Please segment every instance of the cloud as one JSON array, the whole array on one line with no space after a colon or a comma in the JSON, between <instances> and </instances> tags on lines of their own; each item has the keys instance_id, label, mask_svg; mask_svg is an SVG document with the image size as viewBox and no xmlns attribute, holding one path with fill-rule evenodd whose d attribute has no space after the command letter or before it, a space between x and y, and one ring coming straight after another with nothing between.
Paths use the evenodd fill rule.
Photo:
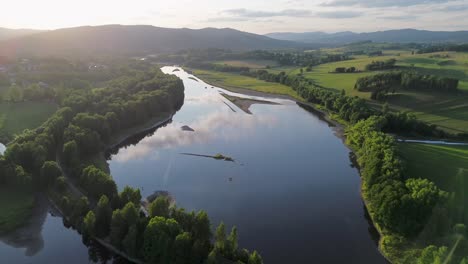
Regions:
<instances>
[{"instance_id":1,"label":"cloud","mask_svg":"<svg viewBox=\"0 0 468 264\"><path fill-rule=\"evenodd\" d=\"M316 16L323 18L344 19L360 17L361 16L365 13L361 12L349 11L332 11L330 12L320 12L316 13Z\"/></svg>"},{"instance_id":2,"label":"cloud","mask_svg":"<svg viewBox=\"0 0 468 264\"><path fill-rule=\"evenodd\" d=\"M448 12L455 12L464 11L468 10L468 5L466 4L460 4L456 5L451 5L439 8L437 11Z\"/></svg>"},{"instance_id":3,"label":"cloud","mask_svg":"<svg viewBox=\"0 0 468 264\"><path fill-rule=\"evenodd\" d=\"M307 17L312 15L311 11L306 10L296 9L287 9L279 11L268 11L250 10L243 8L237 9L231 9L222 11L223 14L232 16L236 17L247 18L259 18L282 17Z\"/></svg>"},{"instance_id":4,"label":"cloud","mask_svg":"<svg viewBox=\"0 0 468 264\"><path fill-rule=\"evenodd\" d=\"M411 20L419 18L417 17L419 16L411 15L398 15L394 16L382 16L378 17L379 19L390 20Z\"/></svg>"},{"instance_id":5,"label":"cloud","mask_svg":"<svg viewBox=\"0 0 468 264\"><path fill-rule=\"evenodd\" d=\"M333 0L331 1L320 4L323 6L360 6L373 8L384 7L405 7L419 5L432 4L436 4L447 3L455 0L391 0L393 1L387 0Z\"/></svg>"}]
</instances>

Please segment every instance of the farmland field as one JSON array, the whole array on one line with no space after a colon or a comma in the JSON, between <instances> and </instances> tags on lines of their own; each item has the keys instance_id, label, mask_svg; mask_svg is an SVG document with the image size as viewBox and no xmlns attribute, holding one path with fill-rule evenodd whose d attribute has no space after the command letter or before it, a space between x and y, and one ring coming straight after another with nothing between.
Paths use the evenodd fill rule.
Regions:
<instances>
[{"instance_id":1,"label":"farmland field","mask_svg":"<svg viewBox=\"0 0 468 264\"><path fill-rule=\"evenodd\" d=\"M309 79L313 80L321 86L339 91L344 89L348 95L361 97L370 100L370 93L366 92L361 92L354 90L354 84L358 78L378 73L374 72L345 73L339 74L332 72L338 67L355 67L359 70L363 70L368 63L377 60L384 60L392 58L397 59L397 66L416 71L422 74L431 74L443 77L450 77L460 79L459 89L466 91L468 90L468 53L461 53L449 52L411 55L411 52L402 52L400 56L392 56L370 57L358 56L353 60L323 64L312 68L312 72L305 72L304 76ZM405 111L413 112L417 117L423 121L434 124L450 132L458 133L461 132L468 132L468 94L464 93L454 94L445 94L434 92L404 91L400 90L395 94L391 96L387 99L392 110ZM380 107L381 103L374 101L372 105ZM299 69L293 72L298 73ZM396 54L397 51L391 51Z\"/></svg>"},{"instance_id":2,"label":"farmland field","mask_svg":"<svg viewBox=\"0 0 468 264\"><path fill-rule=\"evenodd\" d=\"M39 126L50 116L55 112L57 107L53 104L49 103L37 102L6 103L3 101L0 105L0 136L7 137L11 139L15 133L16 134L26 129L31 129L35 128Z\"/></svg>"}]
</instances>

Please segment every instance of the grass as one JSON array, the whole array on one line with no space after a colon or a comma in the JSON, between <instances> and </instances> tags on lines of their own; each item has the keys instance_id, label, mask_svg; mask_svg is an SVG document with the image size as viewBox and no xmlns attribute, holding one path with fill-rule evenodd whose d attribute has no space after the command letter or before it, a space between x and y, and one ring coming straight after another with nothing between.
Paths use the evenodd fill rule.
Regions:
<instances>
[{"instance_id":1,"label":"grass","mask_svg":"<svg viewBox=\"0 0 468 264\"><path fill-rule=\"evenodd\" d=\"M465 176L468 176L468 146L458 146L436 145L413 143L400 143L398 146L399 151L406 165L406 175L413 178L427 178L434 182L443 190L452 192L457 190L460 186L456 178L460 170L466 170ZM468 178L464 183L463 189L468 193Z\"/></svg>"},{"instance_id":2,"label":"grass","mask_svg":"<svg viewBox=\"0 0 468 264\"><path fill-rule=\"evenodd\" d=\"M230 88L239 89L247 89L267 93L285 95L290 96L301 101L303 99L291 88L281 84L268 82L249 77L236 74L220 72L201 70L194 70L194 74L199 78L211 84L229 89Z\"/></svg>"},{"instance_id":3,"label":"grass","mask_svg":"<svg viewBox=\"0 0 468 264\"><path fill-rule=\"evenodd\" d=\"M370 93L361 92L354 90L354 84L358 78L378 73L379 72L370 72L348 73L337 74L332 72L338 67L355 67L359 70L364 70L365 66L375 60L384 60L392 58L397 59L397 66L411 70L417 71L421 74L431 74L443 77L450 77L460 79L459 89L463 91L468 91L468 53L447 52L424 54L418 54L412 55L410 51L391 50L385 52L386 56L375 57L357 56L352 60L323 64L312 68L312 72L304 72L305 77L314 81L323 87L339 91L344 89L348 95L361 97L370 101L371 105L380 108L382 103L370 100ZM464 132L468 132L468 93L452 94L448 94L426 91L422 92L400 91L388 98L388 102L392 110L399 111L408 111L413 113L421 120L438 126L449 132L457 133ZM291 72L294 74L299 73L299 68ZM395 55L400 53L400 57Z\"/></svg>"},{"instance_id":4,"label":"grass","mask_svg":"<svg viewBox=\"0 0 468 264\"><path fill-rule=\"evenodd\" d=\"M54 104L41 102L26 102L16 103L0 102L0 136L3 135L10 139L16 134L20 133L25 129L32 129L41 125L49 117L55 112L57 108Z\"/></svg>"},{"instance_id":5,"label":"grass","mask_svg":"<svg viewBox=\"0 0 468 264\"><path fill-rule=\"evenodd\" d=\"M221 64L224 65L224 64L232 66L241 67L248 67L252 69L264 69L268 66L273 67L277 66L277 62L276 62L272 60L226 60L222 61L217 61L213 63L217 64Z\"/></svg>"},{"instance_id":6,"label":"grass","mask_svg":"<svg viewBox=\"0 0 468 264\"><path fill-rule=\"evenodd\" d=\"M31 211L34 204L34 199L32 193L24 191L14 190L10 188L5 188L1 187L0 190L0 233L11 231L25 223L31 215Z\"/></svg>"}]
</instances>

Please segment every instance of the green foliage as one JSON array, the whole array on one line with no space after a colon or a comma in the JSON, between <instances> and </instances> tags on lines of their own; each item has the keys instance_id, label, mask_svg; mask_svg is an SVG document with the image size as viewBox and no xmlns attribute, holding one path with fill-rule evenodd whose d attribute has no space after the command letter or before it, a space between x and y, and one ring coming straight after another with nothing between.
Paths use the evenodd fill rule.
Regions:
<instances>
[{"instance_id":1,"label":"green foliage","mask_svg":"<svg viewBox=\"0 0 468 264\"><path fill-rule=\"evenodd\" d=\"M83 233L85 237L90 238L95 235L95 231L99 230L96 227L96 218L93 212L94 211L89 211L83 220Z\"/></svg>"},{"instance_id":2,"label":"green foliage","mask_svg":"<svg viewBox=\"0 0 468 264\"><path fill-rule=\"evenodd\" d=\"M162 217L153 217L150 221L147 227L144 234L144 258L146 262L153 263L173 263L175 256L173 252L176 238L181 232L179 224L173 219L166 219Z\"/></svg>"},{"instance_id":3,"label":"green foliage","mask_svg":"<svg viewBox=\"0 0 468 264\"><path fill-rule=\"evenodd\" d=\"M40 173L40 179L38 179L37 183L44 188L52 185L58 177L60 177L62 174L61 170L58 165L55 161L46 161L41 168Z\"/></svg>"},{"instance_id":4,"label":"green foliage","mask_svg":"<svg viewBox=\"0 0 468 264\"><path fill-rule=\"evenodd\" d=\"M439 248L433 245L426 247L422 252L421 256L417 259L417 264L444 264L448 255L448 251L447 247L441 247Z\"/></svg>"},{"instance_id":5,"label":"green foliage","mask_svg":"<svg viewBox=\"0 0 468 264\"><path fill-rule=\"evenodd\" d=\"M130 202L136 205L140 204L141 200L141 194L139 189L135 189L128 186L125 186L122 192L119 193L119 202L121 207L125 206L126 204Z\"/></svg>"},{"instance_id":6,"label":"green foliage","mask_svg":"<svg viewBox=\"0 0 468 264\"><path fill-rule=\"evenodd\" d=\"M117 189L116 185L111 176L107 174L101 170L92 165L83 169L80 179L80 183L88 192L92 196L96 198L100 197L101 195L105 195L111 199L117 196Z\"/></svg>"},{"instance_id":7,"label":"green foliage","mask_svg":"<svg viewBox=\"0 0 468 264\"><path fill-rule=\"evenodd\" d=\"M109 234L110 230L111 223L112 217L112 210L108 197L104 195L102 195L95 209L96 221L96 230L95 235L99 237L105 237Z\"/></svg>"},{"instance_id":8,"label":"green foliage","mask_svg":"<svg viewBox=\"0 0 468 264\"><path fill-rule=\"evenodd\" d=\"M382 70L391 69L395 67L396 61L395 59L388 59L390 60L382 61L373 61L365 67L366 71L373 71Z\"/></svg>"},{"instance_id":9,"label":"green foliage","mask_svg":"<svg viewBox=\"0 0 468 264\"><path fill-rule=\"evenodd\" d=\"M55 183L55 187L57 191L61 193L65 192L67 185L66 180L64 176L59 176L61 177L56 178Z\"/></svg>"},{"instance_id":10,"label":"green foliage","mask_svg":"<svg viewBox=\"0 0 468 264\"><path fill-rule=\"evenodd\" d=\"M249 264L263 264L263 261L261 257L258 253L259 252L255 251L249 256L248 263Z\"/></svg>"},{"instance_id":11,"label":"green foliage","mask_svg":"<svg viewBox=\"0 0 468 264\"><path fill-rule=\"evenodd\" d=\"M159 216L167 218L169 215L169 207L170 205L168 197L162 196L158 196L154 201L150 203L149 208L149 213L151 217Z\"/></svg>"},{"instance_id":12,"label":"green foliage","mask_svg":"<svg viewBox=\"0 0 468 264\"><path fill-rule=\"evenodd\" d=\"M132 256L137 256L138 250L138 233L137 226L135 225L131 225L128 230L127 235L126 233L125 237L122 242L123 248L128 255Z\"/></svg>"}]
</instances>

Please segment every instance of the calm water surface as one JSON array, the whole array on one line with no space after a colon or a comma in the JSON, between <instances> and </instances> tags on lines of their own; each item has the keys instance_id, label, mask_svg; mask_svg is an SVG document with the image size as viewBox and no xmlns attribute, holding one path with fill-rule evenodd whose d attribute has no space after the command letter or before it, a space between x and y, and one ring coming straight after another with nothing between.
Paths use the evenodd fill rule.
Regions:
<instances>
[{"instance_id":1,"label":"calm water surface","mask_svg":"<svg viewBox=\"0 0 468 264\"><path fill-rule=\"evenodd\" d=\"M224 98L219 93L234 94L207 84L187 73L172 67L164 67L164 71L182 78L185 85L185 102L182 108L173 118L173 122L159 129L136 144L120 149L110 160L111 173L120 189L127 185L140 188L145 197L158 190L169 191L176 200L178 206L191 210L206 210L215 226L222 220L229 226L235 225L239 228L240 246L260 251L266 263L374 263L385 263L370 235L371 228L365 216L364 206L359 193L360 181L357 170L350 166L349 151L326 123L288 100L274 99L262 99L276 102L280 105L256 104L249 109L254 114L247 114ZM184 155L184 153L211 155L219 153L234 158L235 162L220 161L209 158ZM189 126L194 132L181 130L181 126Z\"/></svg>"}]
</instances>

